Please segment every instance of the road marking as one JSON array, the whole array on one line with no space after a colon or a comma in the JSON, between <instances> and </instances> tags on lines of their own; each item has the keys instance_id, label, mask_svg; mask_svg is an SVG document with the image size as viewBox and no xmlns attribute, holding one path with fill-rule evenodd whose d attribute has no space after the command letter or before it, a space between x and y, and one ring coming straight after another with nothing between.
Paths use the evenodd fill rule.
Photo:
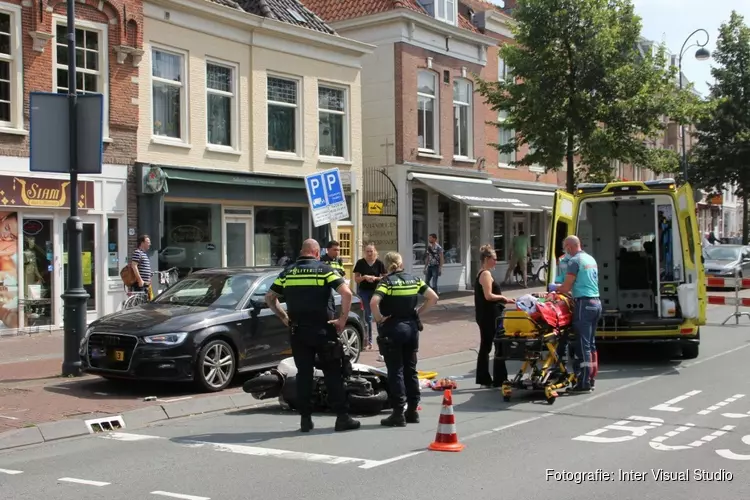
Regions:
<instances>
[{"instance_id":1,"label":"road marking","mask_svg":"<svg viewBox=\"0 0 750 500\"><path fill-rule=\"evenodd\" d=\"M359 468L364 469L369 469L380 466L392 463L401 460L415 456L426 452L424 451L417 451L388 459L380 461L370 461L372 462L360 466Z\"/></svg>"},{"instance_id":2,"label":"road marking","mask_svg":"<svg viewBox=\"0 0 750 500\"><path fill-rule=\"evenodd\" d=\"M675 398L669 400L664 403L655 406L650 408L650 410L661 411L674 412L678 412L683 410L683 408L676 407L672 405L687 399L691 397L701 393L701 390L694 390L689 392Z\"/></svg>"},{"instance_id":3,"label":"road marking","mask_svg":"<svg viewBox=\"0 0 750 500\"><path fill-rule=\"evenodd\" d=\"M208 497L195 496L169 492L163 491L154 491L149 494L181 499L184 500L210 500L210 498Z\"/></svg>"},{"instance_id":4,"label":"road marking","mask_svg":"<svg viewBox=\"0 0 750 500\"><path fill-rule=\"evenodd\" d=\"M745 418L750 417L750 412L749 412L745 414L733 413L723 413L722 416L727 418L736 419Z\"/></svg>"},{"instance_id":5,"label":"road marking","mask_svg":"<svg viewBox=\"0 0 750 500\"><path fill-rule=\"evenodd\" d=\"M116 432L112 432L105 434L96 436L103 439L107 439L123 441L140 441L154 439L164 439L160 436L144 435L138 434Z\"/></svg>"},{"instance_id":6,"label":"road marking","mask_svg":"<svg viewBox=\"0 0 750 500\"><path fill-rule=\"evenodd\" d=\"M161 399L157 398L156 401L162 402L164 403L168 403L193 399L193 397L191 396L188 396L184 397L180 397L168 399Z\"/></svg>"},{"instance_id":7,"label":"road marking","mask_svg":"<svg viewBox=\"0 0 750 500\"><path fill-rule=\"evenodd\" d=\"M6 469L0 469L0 473L10 475L14 475L21 474L24 472L22 471Z\"/></svg>"},{"instance_id":8,"label":"road marking","mask_svg":"<svg viewBox=\"0 0 750 500\"><path fill-rule=\"evenodd\" d=\"M589 432L583 435L572 438L572 440L600 443L615 443L623 442L635 439L644 435L649 431L663 425L663 420L658 418L637 416L632 416L628 418ZM631 433L629 435L614 437L599 437L607 431L623 431ZM629 425L635 422L645 422L647 425L633 426Z\"/></svg>"},{"instance_id":9,"label":"road marking","mask_svg":"<svg viewBox=\"0 0 750 500\"><path fill-rule=\"evenodd\" d=\"M735 453L728 449L721 449L719 450L715 450L717 454L723 458L734 460L750 460L750 455L743 454L739 454ZM746 435L741 438L743 443L750 446L750 435Z\"/></svg>"},{"instance_id":10,"label":"road marking","mask_svg":"<svg viewBox=\"0 0 750 500\"><path fill-rule=\"evenodd\" d=\"M1 415L0 414L0 418L12 420L19 420L18 418L9 416Z\"/></svg>"},{"instance_id":11,"label":"road marking","mask_svg":"<svg viewBox=\"0 0 750 500\"><path fill-rule=\"evenodd\" d=\"M742 394L735 394L735 395L720 402L715 405L711 406L704 410L698 412L699 415L706 415L727 405L745 396Z\"/></svg>"},{"instance_id":12,"label":"road marking","mask_svg":"<svg viewBox=\"0 0 750 500\"><path fill-rule=\"evenodd\" d=\"M63 477L65 478L59 478L58 481L65 482L95 486L100 487L108 485L112 483L105 482L88 480L75 478Z\"/></svg>"},{"instance_id":13,"label":"road marking","mask_svg":"<svg viewBox=\"0 0 750 500\"><path fill-rule=\"evenodd\" d=\"M227 452L262 457L273 457L277 458L335 465L339 465L361 463L360 467L372 468L383 464L378 461L358 458L300 452L276 449L225 443L216 443L197 441L188 441L184 443L191 447L209 447L217 451Z\"/></svg>"}]
</instances>

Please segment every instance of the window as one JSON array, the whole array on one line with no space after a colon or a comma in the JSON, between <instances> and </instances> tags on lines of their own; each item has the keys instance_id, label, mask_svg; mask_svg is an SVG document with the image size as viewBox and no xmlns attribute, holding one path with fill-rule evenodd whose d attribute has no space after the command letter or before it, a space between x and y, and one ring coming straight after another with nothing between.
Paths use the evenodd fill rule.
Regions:
<instances>
[{"instance_id":1,"label":"window","mask_svg":"<svg viewBox=\"0 0 750 500\"><path fill-rule=\"evenodd\" d=\"M346 153L345 143L347 138L346 92L342 89L320 86L318 90L319 125L319 155L328 157L345 158Z\"/></svg>"},{"instance_id":2,"label":"window","mask_svg":"<svg viewBox=\"0 0 750 500\"><path fill-rule=\"evenodd\" d=\"M493 238L495 251L499 261L507 261L506 252L506 240L505 236L506 230L506 213L502 211L494 211L493 228Z\"/></svg>"},{"instance_id":3,"label":"window","mask_svg":"<svg viewBox=\"0 0 750 500\"><path fill-rule=\"evenodd\" d=\"M515 131L510 128L501 127L499 129L499 135L498 144L503 145L509 144L513 139L515 135ZM516 152L514 151L510 153L505 153L499 152L499 165L505 167L514 168L514 166L510 163L516 161ZM506 111L501 111L498 115L498 121L501 125L507 120L508 114Z\"/></svg>"},{"instance_id":4,"label":"window","mask_svg":"<svg viewBox=\"0 0 750 500\"><path fill-rule=\"evenodd\" d=\"M498 81L505 82L510 82L513 78L512 69L508 66L503 58L499 56L498 63Z\"/></svg>"},{"instance_id":5,"label":"window","mask_svg":"<svg viewBox=\"0 0 750 500\"><path fill-rule=\"evenodd\" d=\"M76 50L76 90L77 94L102 93L105 99L104 108L103 132L105 137L109 137L108 122L108 72L107 68L108 62L107 56L108 42L106 25L97 25L93 23L77 20L75 32ZM54 87L58 93L68 94L68 65L67 26L64 20L56 19L55 26Z\"/></svg>"},{"instance_id":6,"label":"window","mask_svg":"<svg viewBox=\"0 0 750 500\"><path fill-rule=\"evenodd\" d=\"M459 263L462 261L461 248L461 232L460 228L465 225L461 223L460 206L459 202L454 201L442 195L438 195L438 243L444 248L444 258L446 264Z\"/></svg>"},{"instance_id":7,"label":"window","mask_svg":"<svg viewBox=\"0 0 750 500\"><path fill-rule=\"evenodd\" d=\"M119 253L119 220L115 218L110 218L106 220L108 224L107 229L108 239L107 244L108 260L108 276L116 278L119 277L120 270Z\"/></svg>"},{"instance_id":8,"label":"window","mask_svg":"<svg viewBox=\"0 0 750 500\"><path fill-rule=\"evenodd\" d=\"M164 227L159 256L159 269L165 270L177 266L179 275L183 276L192 271L213 267L221 267L223 251L222 242L222 209L221 205L190 203L164 202Z\"/></svg>"},{"instance_id":9,"label":"window","mask_svg":"<svg viewBox=\"0 0 750 500\"><path fill-rule=\"evenodd\" d=\"M303 221L307 218L307 210L303 208L257 207L254 228L254 238L255 266L284 266L296 260L304 238L306 234L306 226Z\"/></svg>"},{"instance_id":10,"label":"window","mask_svg":"<svg viewBox=\"0 0 750 500\"><path fill-rule=\"evenodd\" d=\"M159 49L152 49L152 91L153 135L186 141L187 129L186 119L185 58L182 54L164 51Z\"/></svg>"},{"instance_id":11,"label":"window","mask_svg":"<svg viewBox=\"0 0 750 500\"><path fill-rule=\"evenodd\" d=\"M424 262L428 237L427 215L428 203L428 195L426 191L422 189L414 189L412 193L412 224L413 246L413 261L415 266L425 263Z\"/></svg>"},{"instance_id":12,"label":"window","mask_svg":"<svg viewBox=\"0 0 750 500\"><path fill-rule=\"evenodd\" d=\"M192 307L212 307L224 309L235 309L256 280L256 276L245 274L232 275L217 273L203 276L189 276L179 281L156 298L154 302L160 304L168 304Z\"/></svg>"},{"instance_id":13,"label":"window","mask_svg":"<svg viewBox=\"0 0 750 500\"><path fill-rule=\"evenodd\" d=\"M300 150L298 142L299 103L298 98L298 81L268 76L267 83L268 117L268 151L291 153L296 153Z\"/></svg>"},{"instance_id":14,"label":"window","mask_svg":"<svg viewBox=\"0 0 750 500\"><path fill-rule=\"evenodd\" d=\"M252 300L261 303L264 308L265 300L265 294L269 291L271 286L275 280L277 276L273 275L263 279L255 288L251 297ZM284 303L285 301L284 297L279 297L279 302Z\"/></svg>"},{"instance_id":15,"label":"window","mask_svg":"<svg viewBox=\"0 0 750 500\"><path fill-rule=\"evenodd\" d=\"M472 139L471 128L471 110L472 88L471 83L465 80L456 79L453 84L454 127L454 156L464 158L470 158L472 152L471 143Z\"/></svg>"},{"instance_id":16,"label":"window","mask_svg":"<svg viewBox=\"0 0 750 500\"><path fill-rule=\"evenodd\" d=\"M438 151L437 142L438 121L437 102L437 75L429 71L420 71L418 77L418 146L419 150L430 152L434 152Z\"/></svg>"},{"instance_id":17,"label":"window","mask_svg":"<svg viewBox=\"0 0 750 500\"><path fill-rule=\"evenodd\" d=\"M17 95L23 91L20 78L20 57L22 53L20 44L21 40L20 32L21 8L4 4L2 9L13 9L13 12L0 9L0 126L22 128L22 96Z\"/></svg>"},{"instance_id":18,"label":"window","mask_svg":"<svg viewBox=\"0 0 750 500\"><path fill-rule=\"evenodd\" d=\"M436 10L435 15L436 19L452 24L456 24L457 12L457 0L434 0L436 4Z\"/></svg>"},{"instance_id":19,"label":"window","mask_svg":"<svg viewBox=\"0 0 750 500\"><path fill-rule=\"evenodd\" d=\"M87 302L87 311L97 311L97 281L95 278L97 275L96 262L97 264L97 250L96 245L97 241L98 226L93 223L83 223L82 240L82 263L83 287L89 295ZM63 261L63 289L67 288L68 270L68 261L67 257L68 249L68 232L64 222L62 227L63 241L63 250L64 254Z\"/></svg>"},{"instance_id":20,"label":"window","mask_svg":"<svg viewBox=\"0 0 750 500\"><path fill-rule=\"evenodd\" d=\"M236 134L234 123L236 119L235 112L236 103L235 72L233 67L215 63L207 62L206 67L207 111L207 138L208 144L229 147L236 146L234 138Z\"/></svg>"},{"instance_id":21,"label":"window","mask_svg":"<svg viewBox=\"0 0 750 500\"><path fill-rule=\"evenodd\" d=\"M542 213L538 212L532 212L530 215L530 225L529 236L533 259L540 259L544 258L543 252L545 243Z\"/></svg>"}]
</instances>

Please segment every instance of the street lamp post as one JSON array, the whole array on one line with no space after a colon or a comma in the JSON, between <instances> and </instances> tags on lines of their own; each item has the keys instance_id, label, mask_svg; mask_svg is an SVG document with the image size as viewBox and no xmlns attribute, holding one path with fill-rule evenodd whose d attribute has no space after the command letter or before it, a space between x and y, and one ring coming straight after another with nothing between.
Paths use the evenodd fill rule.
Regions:
<instances>
[{"instance_id":1,"label":"street lamp post","mask_svg":"<svg viewBox=\"0 0 750 500\"><path fill-rule=\"evenodd\" d=\"M708 43L710 38L709 33L704 29L697 29L686 38L682 45L678 61L679 81L679 87L682 91L683 87L682 58L685 52L688 48L695 46L699 47L695 54L696 59L700 61L704 61L710 58L710 52L705 47ZM686 152L686 141L684 124L681 124L682 160L682 169L684 182L688 182L688 166ZM686 47L685 46L692 37L699 32L706 34L706 41L703 43L696 43L690 46Z\"/></svg>"}]
</instances>

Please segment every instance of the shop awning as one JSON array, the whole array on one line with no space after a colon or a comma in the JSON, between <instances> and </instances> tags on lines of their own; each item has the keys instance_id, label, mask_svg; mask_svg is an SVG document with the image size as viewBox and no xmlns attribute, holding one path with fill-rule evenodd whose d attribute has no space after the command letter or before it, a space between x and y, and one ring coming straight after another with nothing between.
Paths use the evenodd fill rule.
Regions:
<instances>
[{"instance_id":1,"label":"shop awning","mask_svg":"<svg viewBox=\"0 0 750 500\"><path fill-rule=\"evenodd\" d=\"M497 188L490 179L480 179L417 173L410 173L409 178L420 182L448 197L474 208L491 210L541 212L547 210L551 210L554 193L511 188Z\"/></svg>"},{"instance_id":2,"label":"shop awning","mask_svg":"<svg viewBox=\"0 0 750 500\"><path fill-rule=\"evenodd\" d=\"M281 188L305 189L304 179L278 176L251 174L243 172L239 173L217 172L205 170L160 166L167 175L168 180L182 181L187 182L228 184L233 185L258 187Z\"/></svg>"}]
</instances>

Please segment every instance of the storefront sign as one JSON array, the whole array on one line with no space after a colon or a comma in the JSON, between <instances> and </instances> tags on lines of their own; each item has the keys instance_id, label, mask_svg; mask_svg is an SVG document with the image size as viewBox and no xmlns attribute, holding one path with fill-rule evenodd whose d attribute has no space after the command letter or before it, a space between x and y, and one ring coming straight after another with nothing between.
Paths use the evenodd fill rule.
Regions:
<instances>
[{"instance_id":1,"label":"storefront sign","mask_svg":"<svg viewBox=\"0 0 750 500\"><path fill-rule=\"evenodd\" d=\"M61 208L70 206L70 182L61 180L12 176L0 176L0 206L7 207L32 207ZM94 208L94 183L89 181L78 181L78 188L79 193L77 205L81 209L89 209Z\"/></svg>"},{"instance_id":2,"label":"storefront sign","mask_svg":"<svg viewBox=\"0 0 750 500\"><path fill-rule=\"evenodd\" d=\"M394 216L370 215L363 215L363 241L367 243L373 243L381 256L390 251L398 251L398 219Z\"/></svg>"}]
</instances>

